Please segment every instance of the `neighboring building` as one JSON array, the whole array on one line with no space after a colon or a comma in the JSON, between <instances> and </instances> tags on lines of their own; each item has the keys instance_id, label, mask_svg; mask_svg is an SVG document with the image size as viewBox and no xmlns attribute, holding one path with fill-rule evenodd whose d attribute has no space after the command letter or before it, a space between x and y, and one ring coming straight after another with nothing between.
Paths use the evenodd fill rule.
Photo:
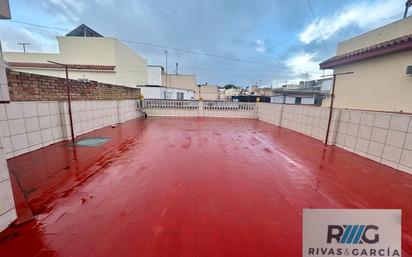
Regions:
<instances>
[{"instance_id":1,"label":"neighboring building","mask_svg":"<svg viewBox=\"0 0 412 257\"><path fill-rule=\"evenodd\" d=\"M59 46L59 53L39 53L5 52L4 57L10 68L17 71L65 78L65 72L63 67L47 62L53 61L72 65L69 72L69 79L90 80L112 84L121 85L130 87L143 86L147 84L147 64L146 60L131 49L116 39L104 37L90 28L83 24L64 36L58 36L57 39Z\"/></svg>"},{"instance_id":2,"label":"neighboring building","mask_svg":"<svg viewBox=\"0 0 412 257\"><path fill-rule=\"evenodd\" d=\"M139 87L141 91L141 95L142 95L144 99L158 99L179 100L194 100L195 98L195 91L193 90L181 89L166 87L150 86L145 86L143 87Z\"/></svg>"},{"instance_id":3,"label":"neighboring building","mask_svg":"<svg viewBox=\"0 0 412 257\"><path fill-rule=\"evenodd\" d=\"M148 65L147 68L147 85L150 86L165 86L164 77L164 69L162 66L156 65Z\"/></svg>"},{"instance_id":4,"label":"neighboring building","mask_svg":"<svg viewBox=\"0 0 412 257\"><path fill-rule=\"evenodd\" d=\"M238 96L242 93L242 89L237 87L231 87L233 88L229 88L225 90L225 100L229 100L233 99L234 96Z\"/></svg>"},{"instance_id":5,"label":"neighboring building","mask_svg":"<svg viewBox=\"0 0 412 257\"><path fill-rule=\"evenodd\" d=\"M337 47L337 55L319 64L321 69L334 69L334 73L354 72L353 74L337 76L335 87L335 94L334 107L343 108L383 111L402 112L412 112L412 78L411 76L412 70L406 74L407 67L412 65L412 17L408 17L343 42L339 43ZM329 106L330 100L324 102L325 106Z\"/></svg>"}]
</instances>

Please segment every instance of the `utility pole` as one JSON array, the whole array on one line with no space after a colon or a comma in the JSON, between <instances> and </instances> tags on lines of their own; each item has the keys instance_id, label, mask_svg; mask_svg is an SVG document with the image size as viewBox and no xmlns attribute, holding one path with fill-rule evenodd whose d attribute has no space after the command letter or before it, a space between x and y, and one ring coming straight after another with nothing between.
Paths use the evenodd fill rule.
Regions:
<instances>
[{"instance_id":1,"label":"utility pole","mask_svg":"<svg viewBox=\"0 0 412 257\"><path fill-rule=\"evenodd\" d=\"M332 88L331 91L331 102L329 108L329 115L327 128L325 141L325 145L326 147L329 138L329 134L332 117L333 107L334 100L335 94L335 90L336 80L337 76L353 74L355 72L346 72L342 73L339 73L330 75L322 76L323 77L328 77L332 76L333 78Z\"/></svg>"},{"instance_id":2,"label":"utility pole","mask_svg":"<svg viewBox=\"0 0 412 257\"><path fill-rule=\"evenodd\" d=\"M31 43L21 42L19 43L17 43L17 44L22 46L24 54L25 52L26 54L26 46L29 46L30 44Z\"/></svg>"},{"instance_id":3,"label":"utility pole","mask_svg":"<svg viewBox=\"0 0 412 257\"><path fill-rule=\"evenodd\" d=\"M68 107L70 123L71 135L71 140L74 145L74 131L72 115L71 102L71 97L69 81L68 75L68 71L69 67L73 67L78 68L72 65L60 63L52 61L49 60L48 62L65 68L66 79L65 80L66 87L67 93Z\"/></svg>"},{"instance_id":4,"label":"utility pole","mask_svg":"<svg viewBox=\"0 0 412 257\"><path fill-rule=\"evenodd\" d=\"M176 75L178 75L178 63L176 61Z\"/></svg>"}]
</instances>

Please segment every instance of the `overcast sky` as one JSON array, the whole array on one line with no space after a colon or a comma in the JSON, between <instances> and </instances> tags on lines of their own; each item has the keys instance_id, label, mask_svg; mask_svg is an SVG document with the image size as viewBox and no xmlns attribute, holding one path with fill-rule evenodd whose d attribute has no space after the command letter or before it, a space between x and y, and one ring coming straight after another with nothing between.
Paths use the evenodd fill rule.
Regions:
<instances>
[{"instance_id":1,"label":"overcast sky","mask_svg":"<svg viewBox=\"0 0 412 257\"><path fill-rule=\"evenodd\" d=\"M199 83L224 85L230 83L245 86L257 83L261 85L275 85L319 76L321 72L318 68L318 63L336 54L336 43L401 18L404 10L404 0L310 0L313 12L317 20L318 31L307 0L205 0L14 0L10 0L12 14L12 21L0 20L0 38L5 51L22 51L17 42L30 42L29 51L58 52L55 36L63 35L80 24L84 23L103 35L120 39L162 45L194 52L227 57L227 59L195 54L169 49L169 71L174 71L175 62L179 62L179 73L196 74ZM130 47L147 59L148 64L165 65L164 48L126 43ZM46 29L17 23L13 20L66 29L68 30Z\"/></svg>"}]
</instances>

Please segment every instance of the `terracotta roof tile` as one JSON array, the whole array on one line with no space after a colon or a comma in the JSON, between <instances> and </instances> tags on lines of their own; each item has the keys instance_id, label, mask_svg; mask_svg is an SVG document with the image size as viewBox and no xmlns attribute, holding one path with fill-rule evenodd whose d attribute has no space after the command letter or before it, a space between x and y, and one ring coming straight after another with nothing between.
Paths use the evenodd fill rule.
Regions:
<instances>
[{"instance_id":1,"label":"terracotta roof tile","mask_svg":"<svg viewBox=\"0 0 412 257\"><path fill-rule=\"evenodd\" d=\"M364 60L384 55L396 53L409 50L412 50L412 34L404 36L387 41L359 49L341 55L335 56L319 64L321 69L329 69L363 60Z\"/></svg>"}]
</instances>

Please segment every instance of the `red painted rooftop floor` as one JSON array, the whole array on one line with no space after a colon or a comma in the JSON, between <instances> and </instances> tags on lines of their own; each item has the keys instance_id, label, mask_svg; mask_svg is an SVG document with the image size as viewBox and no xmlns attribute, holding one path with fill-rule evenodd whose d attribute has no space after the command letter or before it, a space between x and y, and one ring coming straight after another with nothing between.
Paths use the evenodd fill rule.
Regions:
<instances>
[{"instance_id":1,"label":"red painted rooftop floor","mask_svg":"<svg viewBox=\"0 0 412 257\"><path fill-rule=\"evenodd\" d=\"M53 256L66 257L127 256L164 257L185 256L196 257L207 256L238 257L301 256L302 208L402 208L402 256L412 256L412 176L335 147L324 147L321 142L297 133L254 120L203 118L150 118L130 121L115 128L105 128L90 133L82 137L98 136L111 137L111 141L100 147L67 147L64 142L9 160L9 166L37 218L27 223L10 228L0 234L0 256L10 257Z\"/></svg>"}]
</instances>

